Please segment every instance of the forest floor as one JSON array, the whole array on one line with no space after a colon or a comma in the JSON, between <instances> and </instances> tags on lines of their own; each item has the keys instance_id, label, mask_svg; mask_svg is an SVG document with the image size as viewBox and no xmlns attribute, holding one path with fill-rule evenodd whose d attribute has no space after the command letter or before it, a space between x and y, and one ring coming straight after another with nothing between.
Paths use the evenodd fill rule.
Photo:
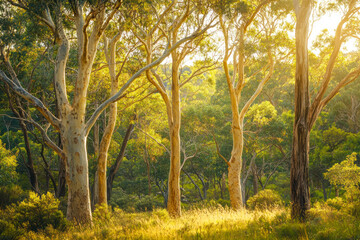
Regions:
<instances>
[{"instance_id":1,"label":"forest floor","mask_svg":"<svg viewBox=\"0 0 360 240\"><path fill-rule=\"evenodd\" d=\"M310 210L309 219L306 223L293 222L290 218L289 210L285 208L281 208L265 211L253 211L245 210L236 212L227 208L217 207L191 210L184 211L181 218L175 219L170 218L165 209L159 209L151 212L135 213L126 213L119 209L115 209L109 211L104 208L99 208L94 213L94 219L93 226L69 226L67 230L63 232L49 228L41 232L29 232L23 237L27 239L137 239L214 239L218 240L225 239L245 239L249 240L260 239L360 239L360 219L334 209L317 208Z\"/></svg>"}]
</instances>

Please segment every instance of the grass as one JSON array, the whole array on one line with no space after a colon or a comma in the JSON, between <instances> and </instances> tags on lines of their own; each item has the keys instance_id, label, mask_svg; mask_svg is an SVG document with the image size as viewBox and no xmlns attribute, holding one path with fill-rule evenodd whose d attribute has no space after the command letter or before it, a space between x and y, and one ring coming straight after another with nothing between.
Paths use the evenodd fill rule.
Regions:
<instances>
[{"instance_id":1,"label":"grass","mask_svg":"<svg viewBox=\"0 0 360 240\"><path fill-rule=\"evenodd\" d=\"M80 239L161 239L214 239L218 240L225 239L244 239L248 240L259 239L360 239L360 220L349 215L333 209L312 209L310 213L310 220L305 224L291 221L288 209L283 208L279 208L268 211L251 211L245 210L236 212L229 209L220 207L216 208L197 209L184 211L182 217L177 219L170 218L165 209L159 209L152 212L134 213L126 213L119 209L112 210L108 211L105 207L100 207L94 214L94 222L93 226L71 226L66 232L60 232L50 227L41 232L29 232L24 235L22 239L69 239L73 240Z\"/></svg>"}]
</instances>

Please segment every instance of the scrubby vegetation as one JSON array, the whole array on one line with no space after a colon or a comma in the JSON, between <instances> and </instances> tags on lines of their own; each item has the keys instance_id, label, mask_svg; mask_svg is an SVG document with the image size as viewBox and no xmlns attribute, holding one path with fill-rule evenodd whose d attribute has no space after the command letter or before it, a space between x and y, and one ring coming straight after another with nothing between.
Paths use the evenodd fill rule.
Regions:
<instances>
[{"instance_id":1,"label":"scrubby vegetation","mask_svg":"<svg viewBox=\"0 0 360 240\"><path fill-rule=\"evenodd\" d=\"M65 230L49 224L44 228L40 228L36 231L25 231L24 225L16 228L10 224L6 225L1 219L0 224L1 239L99 239L218 239L335 239L360 239L360 216L348 207L337 209L327 204L318 204L310 210L308 223L299 223L291 220L289 209L284 207L276 207L265 210L253 210L233 211L229 208L220 206L207 208L186 210L180 219L171 219L165 209L156 209L150 212L129 213L117 208L112 209L105 206L98 206L94 213L93 226L70 226ZM54 211L52 217L56 216Z\"/></svg>"}]
</instances>

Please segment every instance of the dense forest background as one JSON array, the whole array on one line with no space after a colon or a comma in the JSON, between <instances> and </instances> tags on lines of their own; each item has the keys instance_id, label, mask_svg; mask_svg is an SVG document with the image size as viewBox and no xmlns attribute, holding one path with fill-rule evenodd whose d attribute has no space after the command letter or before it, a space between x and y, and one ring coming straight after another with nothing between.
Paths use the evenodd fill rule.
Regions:
<instances>
[{"instance_id":1,"label":"dense forest background","mask_svg":"<svg viewBox=\"0 0 360 240\"><path fill-rule=\"evenodd\" d=\"M0 208L5 209L12 204L28 199L56 201L61 211L70 219L79 222L92 222L92 214L83 209L87 200L92 211L105 204L128 213L167 208L171 217L180 217L181 210L216 206L253 209L267 204L291 208L294 201L291 196L290 182L293 154L295 106L299 106L295 91L299 75L297 61L299 46L296 42L295 32L302 9L308 4L311 13L309 31L314 36L305 50L308 54L308 93L310 101L316 103L320 92L329 97L320 108L313 123L309 124L308 175L309 200L314 207L326 203L339 209L345 205L358 204L359 198L360 107L359 56L358 32L359 26L358 1L301 1L294 6L292 1L88 1L10 1L0 1L0 46L1 50L0 115ZM312 33L316 20L329 16L339 16L339 27ZM239 178L239 193L231 189L232 170ZM241 136L241 152L237 153L236 136ZM87 175L80 181L74 178L83 173ZM298 218L293 208L293 218ZM86 149L79 153L76 148Z\"/></svg>"}]
</instances>

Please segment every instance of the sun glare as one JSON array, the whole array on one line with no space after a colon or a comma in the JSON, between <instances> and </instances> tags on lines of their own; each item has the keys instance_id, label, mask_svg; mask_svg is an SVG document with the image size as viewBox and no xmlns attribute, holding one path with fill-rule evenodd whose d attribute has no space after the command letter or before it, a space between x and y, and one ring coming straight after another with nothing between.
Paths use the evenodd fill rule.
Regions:
<instances>
[{"instance_id":1,"label":"sun glare","mask_svg":"<svg viewBox=\"0 0 360 240\"><path fill-rule=\"evenodd\" d=\"M311 49L311 47L316 39L322 32L323 30L327 29L331 37L335 35L336 28L341 20L342 15L338 12L330 12L320 17L320 19L315 20L310 28L309 45ZM346 52L350 52L356 50L356 42L354 39L350 39L344 43L342 49L342 50ZM311 50L315 50L317 49L313 49Z\"/></svg>"}]
</instances>

